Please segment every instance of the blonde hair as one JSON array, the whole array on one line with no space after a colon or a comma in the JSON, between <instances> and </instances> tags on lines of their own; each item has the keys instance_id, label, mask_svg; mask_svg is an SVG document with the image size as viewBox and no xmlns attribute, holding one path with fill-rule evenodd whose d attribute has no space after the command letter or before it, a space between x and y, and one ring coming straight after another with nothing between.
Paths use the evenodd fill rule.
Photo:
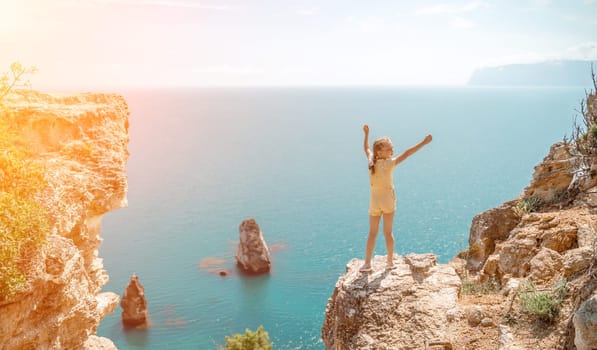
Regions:
<instances>
[{"instance_id":1,"label":"blonde hair","mask_svg":"<svg viewBox=\"0 0 597 350\"><path fill-rule=\"evenodd\" d=\"M378 158L378 153L382 148L384 145L391 144L391 139L388 137L381 137L377 139L376 139L373 144L373 154L371 158L369 160L369 168L372 174L376 173L375 172L375 164Z\"/></svg>"}]
</instances>

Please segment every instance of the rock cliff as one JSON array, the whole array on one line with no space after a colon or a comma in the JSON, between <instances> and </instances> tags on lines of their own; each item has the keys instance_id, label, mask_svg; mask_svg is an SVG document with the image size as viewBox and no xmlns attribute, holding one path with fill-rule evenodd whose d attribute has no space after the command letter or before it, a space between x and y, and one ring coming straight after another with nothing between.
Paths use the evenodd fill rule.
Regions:
<instances>
[{"instance_id":1,"label":"rock cliff","mask_svg":"<svg viewBox=\"0 0 597 350\"><path fill-rule=\"evenodd\" d=\"M128 106L121 96L110 94L85 94L70 96L53 96L31 91L8 95L2 102L19 125L20 136L31 144L36 160L45 166L48 185L39 199L48 210L51 228L47 240L39 252L32 257L26 272L29 287L0 305L0 348L4 350L21 349L116 349L110 340L94 336L102 318L115 310L119 296L111 292L101 293L101 288L108 282L108 276L98 255L98 248L102 241L99 234L102 216L109 211L126 206L127 185L125 167L128 156Z\"/></svg>"},{"instance_id":2,"label":"rock cliff","mask_svg":"<svg viewBox=\"0 0 597 350\"><path fill-rule=\"evenodd\" d=\"M339 279L326 310L326 316L322 331L326 349L344 350L355 349L394 349L403 348L423 349L422 339L444 339L448 331L448 314L457 307L461 281L454 269L446 265L437 265L435 254L424 255L410 255L403 258L396 256L394 261L398 268L391 270L384 269L386 260L383 256L375 256L372 262L373 274L358 272L362 262L355 258L348 263L346 274Z\"/></svg>"},{"instance_id":3,"label":"rock cliff","mask_svg":"<svg viewBox=\"0 0 597 350\"><path fill-rule=\"evenodd\" d=\"M531 183L518 198L475 216L471 224L468 249L460 253L449 264L436 264L434 255L415 255L395 258L399 263L397 270L383 270L384 257L376 256L373 274L358 273L359 260L353 259L348 263L346 273L340 277L328 302L321 336L327 349L376 349L436 349L445 348L486 350L561 349L597 349L597 225L597 131L591 136L581 136L584 142L593 142L594 153L580 152L581 146L575 143L556 143L542 162L536 166ZM558 301L559 310L551 310L545 315L525 307L529 296ZM597 123L597 94L587 96L587 111Z\"/></svg>"}]
</instances>

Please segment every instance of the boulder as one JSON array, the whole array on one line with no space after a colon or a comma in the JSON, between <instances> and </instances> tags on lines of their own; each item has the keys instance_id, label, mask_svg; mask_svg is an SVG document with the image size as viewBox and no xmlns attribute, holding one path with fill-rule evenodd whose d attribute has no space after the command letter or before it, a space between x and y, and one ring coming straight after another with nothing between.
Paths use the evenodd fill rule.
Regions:
<instances>
[{"instance_id":1,"label":"boulder","mask_svg":"<svg viewBox=\"0 0 597 350\"><path fill-rule=\"evenodd\" d=\"M133 327L141 328L148 325L148 317L147 304L145 296L144 288L139 281L137 276L133 274L121 300L121 306L123 310L122 315L122 321L124 326L128 328Z\"/></svg>"},{"instance_id":2,"label":"boulder","mask_svg":"<svg viewBox=\"0 0 597 350\"><path fill-rule=\"evenodd\" d=\"M574 313L573 320L575 331L574 345L576 346L577 350L590 350L597 349L597 293L582 303L578 310Z\"/></svg>"},{"instance_id":3,"label":"boulder","mask_svg":"<svg viewBox=\"0 0 597 350\"><path fill-rule=\"evenodd\" d=\"M532 233L523 228L516 228L508 240L498 244L496 248L496 253L499 257L498 266L499 272L502 276L507 274L516 277L525 277L530 269L530 260L538 251L537 247L538 243L536 236Z\"/></svg>"},{"instance_id":4,"label":"boulder","mask_svg":"<svg viewBox=\"0 0 597 350\"><path fill-rule=\"evenodd\" d=\"M560 142L552 145L548 154L541 163L535 167L533 176L530 185L524 191L524 197L533 197L541 199L544 202L550 202L560 194L568 190L573 178L573 161L572 148L570 144Z\"/></svg>"},{"instance_id":5,"label":"boulder","mask_svg":"<svg viewBox=\"0 0 597 350\"><path fill-rule=\"evenodd\" d=\"M246 273L256 274L269 272L271 269L271 260L269 250L262 233L261 229L253 218L250 218L243 221L239 227L240 240L236 256L237 266Z\"/></svg>"},{"instance_id":6,"label":"boulder","mask_svg":"<svg viewBox=\"0 0 597 350\"><path fill-rule=\"evenodd\" d=\"M322 329L322 338L326 349L342 350L357 349L422 349L426 340L440 339L448 342L454 335L449 331L450 320L454 323L460 316L461 312L458 307L458 298L461 282L453 268L445 264L435 265L437 257L430 254L409 254L407 259L396 255L394 261L396 268L392 270L385 269L387 256L375 256L372 260L372 272L366 273L358 272L363 260L353 259L347 263L345 274L340 277L327 304L324 323Z\"/></svg>"},{"instance_id":7,"label":"boulder","mask_svg":"<svg viewBox=\"0 0 597 350\"><path fill-rule=\"evenodd\" d=\"M586 246L579 248L573 249L566 251L563 257L563 269L564 277L569 277L589 267L594 258L594 251L593 247Z\"/></svg>"},{"instance_id":8,"label":"boulder","mask_svg":"<svg viewBox=\"0 0 597 350\"><path fill-rule=\"evenodd\" d=\"M514 211L514 201L505 203L499 207L488 210L474 217L471 225L469 237L469 250L467 260L467 269L477 272L482 268L488 256L494 252L496 241L503 240L507 238L512 230L517 226L520 221L520 216Z\"/></svg>"},{"instance_id":9,"label":"boulder","mask_svg":"<svg viewBox=\"0 0 597 350\"><path fill-rule=\"evenodd\" d=\"M485 314L481 306L477 305L472 305L474 306L470 306L465 309L465 314L468 322L472 327L479 325L484 318L486 318Z\"/></svg>"},{"instance_id":10,"label":"boulder","mask_svg":"<svg viewBox=\"0 0 597 350\"><path fill-rule=\"evenodd\" d=\"M546 282L552 280L561 271L563 263L562 262L562 256L558 252L548 248L543 247L530 261L530 276L534 281Z\"/></svg>"},{"instance_id":11,"label":"boulder","mask_svg":"<svg viewBox=\"0 0 597 350\"><path fill-rule=\"evenodd\" d=\"M525 350L525 348L517 344L511 330L509 326L503 325L498 325L498 350Z\"/></svg>"},{"instance_id":12,"label":"boulder","mask_svg":"<svg viewBox=\"0 0 597 350\"><path fill-rule=\"evenodd\" d=\"M549 228L542 232L539 236L541 242L541 246L548 248L561 253L569 249L576 248L577 246L577 236L578 228L574 222L562 222L554 220ZM540 230L543 226L539 226Z\"/></svg>"},{"instance_id":13,"label":"boulder","mask_svg":"<svg viewBox=\"0 0 597 350\"><path fill-rule=\"evenodd\" d=\"M118 350L114 344L111 340L103 337L99 337L94 335L91 335L85 342L83 346L84 350Z\"/></svg>"}]
</instances>

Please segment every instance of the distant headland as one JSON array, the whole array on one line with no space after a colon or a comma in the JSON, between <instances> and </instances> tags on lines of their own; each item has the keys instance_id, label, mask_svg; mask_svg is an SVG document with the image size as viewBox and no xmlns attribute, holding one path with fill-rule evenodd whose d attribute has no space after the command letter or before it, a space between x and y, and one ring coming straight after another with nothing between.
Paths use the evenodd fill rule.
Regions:
<instances>
[{"instance_id":1,"label":"distant headland","mask_svg":"<svg viewBox=\"0 0 597 350\"><path fill-rule=\"evenodd\" d=\"M475 70L467 84L471 86L577 86L592 87L591 74L591 62L595 70L597 67L597 61L567 60L557 60L538 63L526 64L515 64L492 67L486 67Z\"/></svg>"}]
</instances>

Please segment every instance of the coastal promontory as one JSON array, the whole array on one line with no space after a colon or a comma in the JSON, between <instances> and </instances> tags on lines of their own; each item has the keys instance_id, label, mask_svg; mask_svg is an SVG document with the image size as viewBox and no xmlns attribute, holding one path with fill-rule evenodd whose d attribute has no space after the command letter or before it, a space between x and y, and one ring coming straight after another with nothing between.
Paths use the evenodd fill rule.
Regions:
<instances>
[{"instance_id":1,"label":"coastal promontory","mask_svg":"<svg viewBox=\"0 0 597 350\"><path fill-rule=\"evenodd\" d=\"M472 220L467 248L446 264L437 264L435 254L395 256L398 266L395 270L384 270L385 256L375 256L371 274L357 271L362 262L356 258L348 262L345 273L339 278L327 304L321 336L326 349L342 350L423 349L526 350L541 349L597 349L597 210L597 94L588 95L581 111L585 126L564 141L555 143L541 163L536 166L531 182L518 197L477 215Z\"/></svg>"},{"instance_id":2,"label":"coastal promontory","mask_svg":"<svg viewBox=\"0 0 597 350\"><path fill-rule=\"evenodd\" d=\"M43 242L38 249L27 252L27 261L20 264L26 282L11 295L0 301L0 347L5 350L18 349L116 349L109 339L97 337L96 331L101 320L116 308L119 298L115 293L100 291L109 280L97 250L101 244L100 225L104 214L127 205L127 182L125 167L128 157L128 106L121 96L113 94L50 95L32 91L17 91L3 97L1 115L16 124L17 140L26 146L28 159L44 171L44 184L36 198L47 214L48 227Z\"/></svg>"}]
</instances>

